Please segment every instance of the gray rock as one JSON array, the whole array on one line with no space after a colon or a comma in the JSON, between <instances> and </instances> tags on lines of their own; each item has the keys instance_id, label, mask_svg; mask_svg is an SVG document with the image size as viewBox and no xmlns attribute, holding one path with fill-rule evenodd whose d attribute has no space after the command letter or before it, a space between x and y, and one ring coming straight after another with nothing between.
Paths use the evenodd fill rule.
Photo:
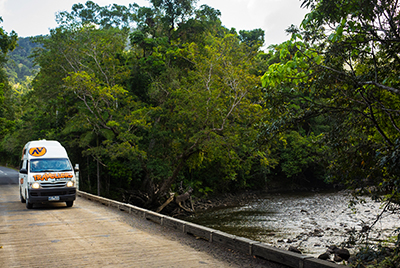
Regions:
<instances>
[{"instance_id":1,"label":"gray rock","mask_svg":"<svg viewBox=\"0 0 400 268\"><path fill-rule=\"evenodd\" d=\"M350 257L350 253L349 250L345 249L341 249L337 248L338 249L334 249L334 251L335 255L336 255L341 258L347 261Z\"/></svg>"},{"instance_id":2,"label":"gray rock","mask_svg":"<svg viewBox=\"0 0 400 268\"><path fill-rule=\"evenodd\" d=\"M288 250L292 252L293 252L297 253L302 254L302 253L297 247L291 246L290 246Z\"/></svg>"},{"instance_id":3,"label":"gray rock","mask_svg":"<svg viewBox=\"0 0 400 268\"><path fill-rule=\"evenodd\" d=\"M343 261L343 258L342 258L336 254L335 253L333 261L334 260L335 262L339 262Z\"/></svg>"},{"instance_id":4,"label":"gray rock","mask_svg":"<svg viewBox=\"0 0 400 268\"><path fill-rule=\"evenodd\" d=\"M318 259L326 260L330 259L330 255L329 252L326 252L318 256Z\"/></svg>"}]
</instances>

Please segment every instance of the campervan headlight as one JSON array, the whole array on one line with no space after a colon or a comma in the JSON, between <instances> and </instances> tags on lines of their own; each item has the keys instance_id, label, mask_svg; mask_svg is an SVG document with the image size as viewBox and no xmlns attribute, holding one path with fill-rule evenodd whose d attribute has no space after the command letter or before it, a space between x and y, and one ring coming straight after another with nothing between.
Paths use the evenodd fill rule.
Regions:
<instances>
[{"instance_id":1,"label":"campervan headlight","mask_svg":"<svg viewBox=\"0 0 400 268\"><path fill-rule=\"evenodd\" d=\"M37 182L35 182L30 186L34 189L39 189L40 188L40 184Z\"/></svg>"},{"instance_id":2,"label":"campervan headlight","mask_svg":"<svg viewBox=\"0 0 400 268\"><path fill-rule=\"evenodd\" d=\"M72 181L68 181L66 185L68 187L73 187L74 186L74 182Z\"/></svg>"}]
</instances>

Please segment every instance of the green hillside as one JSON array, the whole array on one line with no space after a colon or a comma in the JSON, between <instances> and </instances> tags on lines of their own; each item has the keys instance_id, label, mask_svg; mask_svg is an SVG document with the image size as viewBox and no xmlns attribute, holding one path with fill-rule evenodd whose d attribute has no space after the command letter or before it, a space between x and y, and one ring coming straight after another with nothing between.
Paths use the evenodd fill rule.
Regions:
<instances>
[{"instance_id":1,"label":"green hillside","mask_svg":"<svg viewBox=\"0 0 400 268\"><path fill-rule=\"evenodd\" d=\"M32 42L30 37L25 38L21 37L18 40L18 45L15 50L8 54L8 61L5 66L5 69L10 82L13 86L13 88L16 92L21 94L24 92L28 91L30 87L30 83L34 76L39 70L39 66L35 65L32 58L30 56L34 48L40 46L40 45Z\"/></svg>"}]
</instances>

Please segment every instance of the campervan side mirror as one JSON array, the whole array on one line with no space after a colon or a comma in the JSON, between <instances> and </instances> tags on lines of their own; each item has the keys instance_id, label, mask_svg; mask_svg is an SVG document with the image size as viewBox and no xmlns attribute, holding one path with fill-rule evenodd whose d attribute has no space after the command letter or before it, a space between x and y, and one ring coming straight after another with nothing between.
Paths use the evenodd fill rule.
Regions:
<instances>
[{"instance_id":1,"label":"campervan side mirror","mask_svg":"<svg viewBox=\"0 0 400 268\"><path fill-rule=\"evenodd\" d=\"M19 172L19 173L26 174L28 173L27 169L25 168L21 168Z\"/></svg>"},{"instance_id":2,"label":"campervan side mirror","mask_svg":"<svg viewBox=\"0 0 400 268\"><path fill-rule=\"evenodd\" d=\"M77 172L78 170L79 172L79 164L75 164L74 170Z\"/></svg>"}]
</instances>

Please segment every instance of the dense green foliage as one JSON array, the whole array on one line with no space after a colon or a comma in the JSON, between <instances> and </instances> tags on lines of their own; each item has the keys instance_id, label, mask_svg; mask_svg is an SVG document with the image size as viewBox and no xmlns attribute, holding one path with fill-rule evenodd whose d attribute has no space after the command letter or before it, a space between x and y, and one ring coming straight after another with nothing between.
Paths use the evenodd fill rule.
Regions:
<instances>
[{"instance_id":1,"label":"dense green foliage","mask_svg":"<svg viewBox=\"0 0 400 268\"><path fill-rule=\"evenodd\" d=\"M17 34L13 31L9 34L0 26L0 139L2 139L6 134L10 132L15 123L14 114L11 103L12 103L12 89L9 83L7 75L5 71L4 72L4 67L7 61L7 54L15 48L17 40ZM3 20L0 16L0 24Z\"/></svg>"},{"instance_id":2,"label":"dense green foliage","mask_svg":"<svg viewBox=\"0 0 400 268\"><path fill-rule=\"evenodd\" d=\"M400 62L398 53L400 30L392 21L399 21L398 8L395 1L385 1L381 2L367 1L371 6L368 10L358 10L357 2L344 4L340 1L332 2L321 1L303 22L302 30L290 29L293 34L292 39L278 46L280 61L270 66L262 78L263 84L267 89L268 102L272 103L278 112L275 116L279 119L266 127L264 132L267 136L276 128L283 130L282 126L290 127L307 122L312 118L325 118L330 131L325 131L323 140L332 159L330 163L330 175L355 188L374 185L377 190L390 193L392 199L398 200L398 148L400 141L399 114L400 108L398 71ZM306 5L314 5L314 1L305 1ZM323 26L332 29L326 33Z\"/></svg>"},{"instance_id":3,"label":"dense green foliage","mask_svg":"<svg viewBox=\"0 0 400 268\"><path fill-rule=\"evenodd\" d=\"M310 120L317 118L327 127L318 141L324 145L323 149L329 170L327 174L330 180L340 182L359 193L368 193L386 202L400 204L399 178L400 120L400 60L399 56L400 46L400 18L398 1L343 1L339 0L321 1L306 0L302 4L313 9L305 18L300 29L293 27L287 30L293 35L291 39L276 47L279 61L271 65L262 78L263 84L266 88L267 101L272 104L277 112L271 124L265 124L263 134L268 137L286 129L292 129L300 125L309 124ZM388 257L393 259L381 267L398 267L398 257ZM361 261L357 265L364 268L365 263ZM367 248L364 252L370 252L371 248ZM393 253L397 256L399 248ZM297 147L302 143L296 142Z\"/></svg>"},{"instance_id":4,"label":"dense green foliage","mask_svg":"<svg viewBox=\"0 0 400 268\"><path fill-rule=\"evenodd\" d=\"M306 0L302 4L311 9L299 29L293 26L288 29L291 39L264 52L260 50L264 40L264 30L238 31L221 26L219 11L205 5L196 8L196 0L151 0L151 7L113 5L102 7L91 1L73 6L71 12L60 12L57 16L58 27L51 30L49 35L34 38L33 60L40 68L32 83L32 90L13 90L2 81L1 105L8 99L12 104L0 111L1 125L1 161L17 165L21 148L27 141L35 139L57 139L66 147L74 163L79 163L81 168L81 189L151 208L156 208L182 187L191 187L196 195L254 189L318 187L331 183L351 188L361 193L368 193L386 202L399 203L400 89L399 59L400 43L400 19L398 2L393 0L378 1ZM24 59L33 46L22 38L13 57L17 68L8 68L10 80L15 84L31 74L32 64ZM15 46L16 34L8 35L2 31L3 40L0 64L5 62L4 54ZM381 257L383 263L396 262L396 256Z\"/></svg>"}]
</instances>

